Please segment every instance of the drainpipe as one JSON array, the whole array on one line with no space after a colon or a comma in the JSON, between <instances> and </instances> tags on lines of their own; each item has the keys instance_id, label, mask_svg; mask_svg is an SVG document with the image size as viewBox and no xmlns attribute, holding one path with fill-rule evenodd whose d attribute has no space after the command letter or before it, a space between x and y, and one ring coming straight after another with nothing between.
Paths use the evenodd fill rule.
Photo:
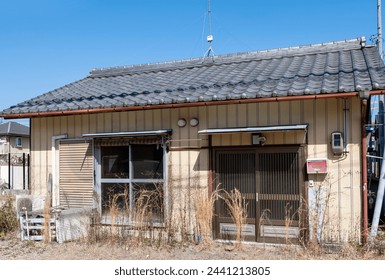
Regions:
<instances>
[{"instance_id":1,"label":"drainpipe","mask_svg":"<svg viewBox=\"0 0 385 280\"><path fill-rule=\"evenodd\" d=\"M56 173L56 141L58 140L67 138L69 136L66 134L62 134L64 135L60 135L52 136L52 148L51 152L52 176L52 207L55 207L59 205L59 203L57 200L58 190L57 181L56 183L57 178Z\"/></svg>"},{"instance_id":2,"label":"drainpipe","mask_svg":"<svg viewBox=\"0 0 385 280\"><path fill-rule=\"evenodd\" d=\"M209 196L211 196L213 191L214 191L213 182L213 161L212 140L212 135L210 135L208 136L209 154Z\"/></svg>"},{"instance_id":3,"label":"drainpipe","mask_svg":"<svg viewBox=\"0 0 385 280\"><path fill-rule=\"evenodd\" d=\"M363 243L367 243L368 233L368 202L367 179L367 145L366 124L366 120L367 104L368 98L363 98L360 93L361 101L361 145L362 153L361 151L362 160L361 158L362 164L362 191L363 223Z\"/></svg>"}]
</instances>

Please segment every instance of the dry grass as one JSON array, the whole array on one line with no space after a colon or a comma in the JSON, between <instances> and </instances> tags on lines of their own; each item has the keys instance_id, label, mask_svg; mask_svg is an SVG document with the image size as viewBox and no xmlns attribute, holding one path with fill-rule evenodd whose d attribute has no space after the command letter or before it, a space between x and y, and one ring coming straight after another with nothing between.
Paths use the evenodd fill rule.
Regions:
<instances>
[{"instance_id":1,"label":"dry grass","mask_svg":"<svg viewBox=\"0 0 385 280\"><path fill-rule=\"evenodd\" d=\"M136 233L137 233L136 240L140 242L140 243L147 239L152 242L155 238L155 229L156 225L163 222L163 216L164 212L163 205L163 192L161 186L154 184L154 189L150 190L144 189L140 189L137 194L134 205L131 217L133 224L134 222Z\"/></svg>"},{"instance_id":2,"label":"dry grass","mask_svg":"<svg viewBox=\"0 0 385 280\"><path fill-rule=\"evenodd\" d=\"M10 197L5 203L1 205L0 210L0 238L4 237L8 232L12 232L14 230L18 227L18 223L15 209L13 205L13 201Z\"/></svg>"},{"instance_id":3,"label":"dry grass","mask_svg":"<svg viewBox=\"0 0 385 280\"><path fill-rule=\"evenodd\" d=\"M212 235L213 231L212 224L213 226L214 209L214 205L218 198L218 191L214 191L210 196L206 190L201 190L197 192L195 200L196 221L198 229L199 235L198 240L204 245L210 245L213 241Z\"/></svg>"},{"instance_id":4,"label":"dry grass","mask_svg":"<svg viewBox=\"0 0 385 280\"><path fill-rule=\"evenodd\" d=\"M88 244L83 242L68 242L61 244L54 242L49 243L29 241L20 241L19 235L17 231L10 233L0 242L0 259L7 260L19 259L24 260L82 260L86 259L93 260L195 260L224 260L228 259L237 260L350 260L385 260L385 254L377 244L363 247L352 244L348 244L328 250L319 246L315 250L298 246L288 246L284 245L268 246L252 244L244 244L241 249L235 247L231 252L226 244L214 242L212 246L198 246L193 243L175 244L171 244L160 246L150 246L146 243L138 244L112 244L108 242L100 242L92 244Z\"/></svg>"},{"instance_id":5,"label":"dry grass","mask_svg":"<svg viewBox=\"0 0 385 280\"><path fill-rule=\"evenodd\" d=\"M50 227L51 211L51 199L49 195L47 195L45 199L44 207L43 211L44 223L43 238L45 243L51 242L51 231Z\"/></svg>"},{"instance_id":6,"label":"dry grass","mask_svg":"<svg viewBox=\"0 0 385 280\"><path fill-rule=\"evenodd\" d=\"M128 192L116 194L111 195L108 202L108 217L104 217L101 221L98 217L101 215L96 212L94 216L94 223L90 228L88 239L89 243L102 242L107 242L110 244L140 244L148 242L146 241L154 242L156 238L159 239L164 234L156 227L163 222L163 218L164 213L163 204L163 192L160 186L154 185L154 188L149 190L144 188L136 189L132 207L130 204ZM102 225L104 220L107 225Z\"/></svg>"},{"instance_id":7,"label":"dry grass","mask_svg":"<svg viewBox=\"0 0 385 280\"><path fill-rule=\"evenodd\" d=\"M247 205L239 190L235 188L229 192L225 190L221 190L219 197L224 200L228 208L229 213L233 221L236 226L236 236L237 246L241 246L243 238L243 229L246 223L247 213Z\"/></svg>"},{"instance_id":8,"label":"dry grass","mask_svg":"<svg viewBox=\"0 0 385 280\"><path fill-rule=\"evenodd\" d=\"M110 228L111 232L110 237L110 242L114 245L119 237L118 226L121 222L121 212L125 210L120 208L118 204L118 200L122 197L124 201L128 200L126 199L126 195L125 193L123 194L116 194L111 197L109 202L110 206L109 213L110 219L110 223L111 227Z\"/></svg>"}]
</instances>

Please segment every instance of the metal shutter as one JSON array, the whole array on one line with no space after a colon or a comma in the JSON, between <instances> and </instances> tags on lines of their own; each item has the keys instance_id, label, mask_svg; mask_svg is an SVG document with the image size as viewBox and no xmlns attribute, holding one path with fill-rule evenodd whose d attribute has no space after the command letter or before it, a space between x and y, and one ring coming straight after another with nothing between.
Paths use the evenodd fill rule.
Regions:
<instances>
[{"instance_id":1,"label":"metal shutter","mask_svg":"<svg viewBox=\"0 0 385 280\"><path fill-rule=\"evenodd\" d=\"M60 143L59 173L60 179L59 178L60 190L60 205L69 208L81 208L93 206L93 171L94 173L93 160L92 145L91 141L72 141L64 142L64 141Z\"/></svg>"}]
</instances>

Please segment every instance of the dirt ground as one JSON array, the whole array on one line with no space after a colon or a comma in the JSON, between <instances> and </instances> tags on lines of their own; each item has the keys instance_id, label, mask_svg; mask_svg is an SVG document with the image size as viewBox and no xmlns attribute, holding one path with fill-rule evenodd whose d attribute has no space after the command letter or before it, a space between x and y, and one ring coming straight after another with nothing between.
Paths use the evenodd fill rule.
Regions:
<instances>
[{"instance_id":1,"label":"dirt ground","mask_svg":"<svg viewBox=\"0 0 385 280\"><path fill-rule=\"evenodd\" d=\"M47 243L40 241L21 241L17 233L9 234L0 240L0 260L147 260L219 260L289 260L298 259L302 260L313 259L323 259L336 260L340 259L359 260L370 260L378 259L385 260L384 244L380 245L362 247L347 245L324 249L317 246L309 246L306 248L296 245L284 245L242 244L239 248L231 244L227 244L215 242L209 245L196 244L188 243L171 245L163 245L159 247L153 245L135 244L112 244L109 242L103 242L91 244L85 241L81 242L71 242L60 244L55 242Z\"/></svg>"}]
</instances>

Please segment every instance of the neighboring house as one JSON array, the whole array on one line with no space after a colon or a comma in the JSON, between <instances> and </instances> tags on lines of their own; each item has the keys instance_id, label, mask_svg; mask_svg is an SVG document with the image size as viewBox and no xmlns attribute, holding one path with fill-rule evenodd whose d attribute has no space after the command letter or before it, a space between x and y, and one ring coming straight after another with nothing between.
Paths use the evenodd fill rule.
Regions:
<instances>
[{"instance_id":1,"label":"neighboring house","mask_svg":"<svg viewBox=\"0 0 385 280\"><path fill-rule=\"evenodd\" d=\"M247 223L244 233L246 239L261 242L282 242L287 238L319 238L326 242L360 241L367 228L366 193L366 135L364 129L368 96L385 93L385 69L376 47L366 45L364 38L352 40L282 49L244 53L163 63L93 70L87 77L2 111L0 115L5 118L31 118L31 193L38 196L52 193L52 204L73 208L92 206L99 209L102 217L108 217L110 211L109 202L113 194L121 194L118 203L132 208L140 190L159 191L159 202L166 209L154 216L159 222L171 215L186 218L185 225L192 234L195 228L195 196L200 189L210 194L216 189L239 189L248 206ZM222 200L215 205L214 237L220 239L234 233L234 224Z\"/></svg>"},{"instance_id":2,"label":"neighboring house","mask_svg":"<svg viewBox=\"0 0 385 280\"><path fill-rule=\"evenodd\" d=\"M7 153L16 154L29 153L29 127L16 122L8 122L0 124L0 154L9 154Z\"/></svg>"},{"instance_id":3,"label":"neighboring house","mask_svg":"<svg viewBox=\"0 0 385 280\"><path fill-rule=\"evenodd\" d=\"M28 162L30 146L29 142L30 138L30 134L29 127L16 122L8 122L0 124L0 185L6 183L8 188L17 189L26 189L28 182Z\"/></svg>"}]
</instances>

